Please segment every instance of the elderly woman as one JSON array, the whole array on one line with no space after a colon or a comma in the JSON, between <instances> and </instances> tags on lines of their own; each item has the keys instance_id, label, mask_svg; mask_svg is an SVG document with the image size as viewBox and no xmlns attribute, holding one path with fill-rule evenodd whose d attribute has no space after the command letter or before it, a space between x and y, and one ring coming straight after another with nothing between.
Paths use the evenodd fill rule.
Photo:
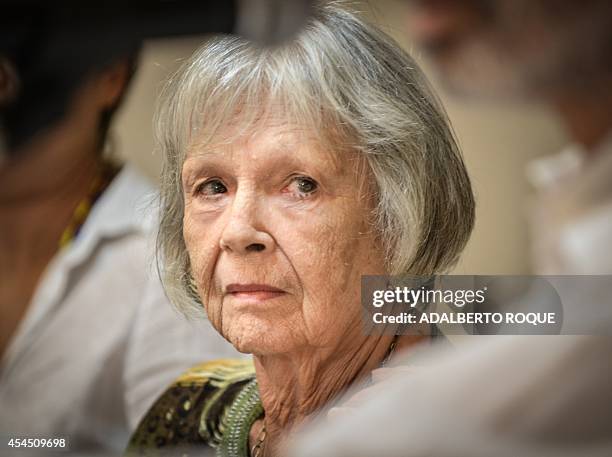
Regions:
<instances>
[{"instance_id":1,"label":"elderly woman","mask_svg":"<svg viewBox=\"0 0 612 457\"><path fill-rule=\"evenodd\" d=\"M446 270L455 262L472 229L474 206L469 180L447 119L417 65L391 38L340 7L322 5L301 35L280 49L261 49L237 37L218 37L206 43L168 83L158 114L158 134L165 161L162 186L163 214L159 242L165 284L171 300L185 312L201 314L202 304L213 327L241 352L253 354L253 362L223 360L204 364L181 376L151 409L132 438L130 452L155 454L167 446L212 446L221 456L276 455L281 437L335 399L350 385L365 379L386 360L393 348L412 345L414 336L366 335L361 324L360 281L362 275L404 274L429 275Z\"/></svg>"}]
</instances>

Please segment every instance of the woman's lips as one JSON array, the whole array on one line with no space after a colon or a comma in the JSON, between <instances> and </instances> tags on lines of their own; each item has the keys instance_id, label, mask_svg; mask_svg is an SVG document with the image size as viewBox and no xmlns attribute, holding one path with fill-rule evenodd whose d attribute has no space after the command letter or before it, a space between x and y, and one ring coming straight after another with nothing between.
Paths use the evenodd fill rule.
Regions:
<instances>
[{"instance_id":1,"label":"woman's lips","mask_svg":"<svg viewBox=\"0 0 612 457\"><path fill-rule=\"evenodd\" d=\"M256 301L263 301L281 296L285 294L285 291L266 284L231 284L226 287L226 293L239 300Z\"/></svg>"}]
</instances>

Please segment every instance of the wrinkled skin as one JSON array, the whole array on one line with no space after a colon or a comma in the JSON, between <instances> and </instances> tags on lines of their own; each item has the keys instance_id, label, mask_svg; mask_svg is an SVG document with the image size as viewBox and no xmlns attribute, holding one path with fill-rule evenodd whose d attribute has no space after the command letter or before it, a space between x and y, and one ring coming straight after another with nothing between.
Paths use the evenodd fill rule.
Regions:
<instances>
[{"instance_id":1,"label":"wrinkled skin","mask_svg":"<svg viewBox=\"0 0 612 457\"><path fill-rule=\"evenodd\" d=\"M182 177L185 198L184 237L190 258L192 272L212 325L240 351L263 355L290 353L318 348L337 349L360 324L360 278L362 274L385 274L382 252L370 223L371 203L358 172L357 159L348 152L337 153L327 150L298 128L269 121L253 135L244 135L236 141L203 150L196 145L192 147L184 163ZM225 290L232 283L249 284L267 284L284 291L271 299L240 299Z\"/></svg>"}]
</instances>

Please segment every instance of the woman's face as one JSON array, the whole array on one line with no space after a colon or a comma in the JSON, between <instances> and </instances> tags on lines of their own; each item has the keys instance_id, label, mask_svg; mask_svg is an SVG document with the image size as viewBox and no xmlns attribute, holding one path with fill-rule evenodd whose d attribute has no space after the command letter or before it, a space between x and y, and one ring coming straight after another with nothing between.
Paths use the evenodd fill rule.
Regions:
<instances>
[{"instance_id":1,"label":"woman's face","mask_svg":"<svg viewBox=\"0 0 612 457\"><path fill-rule=\"evenodd\" d=\"M368 186L361 186L354 155L326 150L299 129L283 124L267 122L254 134L231 143L204 149L192 146L182 168L182 182L185 199L184 237L190 259L192 273L210 320L216 329L240 351L262 355L292 352L315 347L336 347L353 332L360 331L360 277L364 274L385 274L382 252L371 225L371 198L367 197Z\"/></svg>"}]
</instances>

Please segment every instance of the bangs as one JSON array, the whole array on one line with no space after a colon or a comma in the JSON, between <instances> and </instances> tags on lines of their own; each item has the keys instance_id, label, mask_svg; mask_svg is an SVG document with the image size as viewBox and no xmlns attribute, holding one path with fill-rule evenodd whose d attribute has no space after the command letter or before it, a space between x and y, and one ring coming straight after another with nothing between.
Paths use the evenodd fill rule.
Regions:
<instances>
[{"instance_id":1,"label":"bangs","mask_svg":"<svg viewBox=\"0 0 612 457\"><path fill-rule=\"evenodd\" d=\"M351 132L334 100L327 97L314 75L304 70L317 66L296 42L285 48L263 49L238 37L221 37L213 40L200 49L194 61L174 83L181 87L173 101L176 105L173 128L168 130L175 135L171 140L180 162L193 149L204 150L234 143L240 139L257 132L264 123L272 121L290 125L304 131L306 136L321 145L345 148L350 145Z\"/></svg>"}]
</instances>

